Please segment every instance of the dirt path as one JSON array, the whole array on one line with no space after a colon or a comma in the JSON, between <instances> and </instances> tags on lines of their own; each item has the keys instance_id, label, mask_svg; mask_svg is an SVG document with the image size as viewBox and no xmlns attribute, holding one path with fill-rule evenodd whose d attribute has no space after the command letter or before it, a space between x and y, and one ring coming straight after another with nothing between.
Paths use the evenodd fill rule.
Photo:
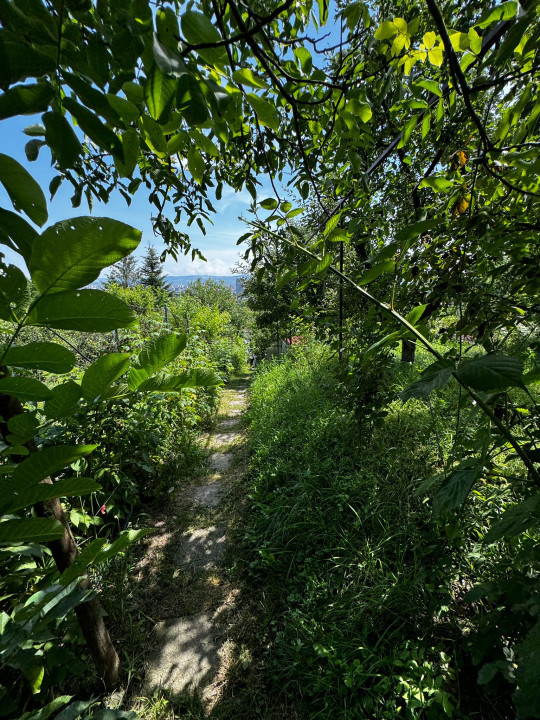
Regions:
<instances>
[{"instance_id":1,"label":"dirt path","mask_svg":"<svg viewBox=\"0 0 540 720\"><path fill-rule=\"evenodd\" d=\"M235 486L242 477L244 469L243 455L244 441L242 415L246 407L247 378L243 378L226 387L223 393L215 429L203 437L202 441L209 454L206 472L190 480L171 495L171 502L163 517L156 522L158 532L152 537L146 554L139 564L139 578L143 583L145 575L156 587L156 605L151 616L157 620L150 641L151 650L148 656L144 692L149 696L161 689L175 695L186 692L198 694L208 711L219 700L234 650L229 631L233 621L238 590L228 581L226 569L229 533L235 496Z\"/></svg>"}]
</instances>

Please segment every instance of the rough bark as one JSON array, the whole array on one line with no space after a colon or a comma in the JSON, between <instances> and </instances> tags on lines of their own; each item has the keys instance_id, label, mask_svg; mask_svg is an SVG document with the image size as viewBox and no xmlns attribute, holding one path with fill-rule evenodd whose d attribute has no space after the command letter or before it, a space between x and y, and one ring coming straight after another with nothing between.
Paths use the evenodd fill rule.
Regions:
<instances>
[{"instance_id":1,"label":"rough bark","mask_svg":"<svg viewBox=\"0 0 540 720\"><path fill-rule=\"evenodd\" d=\"M412 340L404 339L402 341L401 362L405 362L414 363L415 359L416 346L416 342Z\"/></svg>"}]
</instances>

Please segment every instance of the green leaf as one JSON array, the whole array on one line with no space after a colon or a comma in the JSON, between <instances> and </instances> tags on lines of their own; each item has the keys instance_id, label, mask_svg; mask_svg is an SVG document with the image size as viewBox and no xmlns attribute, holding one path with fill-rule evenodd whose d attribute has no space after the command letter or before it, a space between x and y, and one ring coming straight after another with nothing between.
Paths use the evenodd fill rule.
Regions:
<instances>
[{"instance_id":1,"label":"green leaf","mask_svg":"<svg viewBox=\"0 0 540 720\"><path fill-rule=\"evenodd\" d=\"M181 152L185 153L185 149L189 143L189 137L188 133L182 131L171 137L167 142L167 155L170 156L176 154L177 152Z\"/></svg>"},{"instance_id":2,"label":"green leaf","mask_svg":"<svg viewBox=\"0 0 540 720\"><path fill-rule=\"evenodd\" d=\"M468 34L461 32L455 32L449 35L452 46L455 51L465 51L469 49L470 43L469 39Z\"/></svg>"},{"instance_id":3,"label":"green leaf","mask_svg":"<svg viewBox=\"0 0 540 720\"><path fill-rule=\"evenodd\" d=\"M44 114L42 118L45 128L45 137L46 141L58 163L60 168L73 168L76 162L82 154L82 146L77 137L70 122L62 115L56 112L50 112Z\"/></svg>"},{"instance_id":4,"label":"green leaf","mask_svg":"<svg viewBox=\"0 0 540 720\"><path fill-rule=\"evenodd\" d=\"M121 141L113 131L100 121L96 113L89 110L78 103L72 98L66 97L63 101L64 108L68 110L76 120L81 129L97 146L110 153L121 161L124 161Z\"/></svg>"},{"instance_id":5,"label":"green leaf","mask_svg":"<svg viewBox=\"0 0 540 720\"><path fill-rule=\"evenodd\" d=\"M234 71L233 76L233 80L238 84L242 85L246 85L255 89L267 89L266 85L263 81L253 74L252 70L248 68L244 68L239 70Z\"/></svg>"},{"instance_id":6,"label":"green leaf","mask_svg":"<svg viewBox=\"0 0 540 720\"><path fill-rule=\"evenodd\" d=\"M39 139L31 139L25 146L25 153L28 161L32 162L36 161L39 155L40 149L47 143Z\"/></svg>"},{"instance_id":7,"label":"green leaf","mask_svg":"<svg viewBox=\"0 0 540 720\"><path fill-rule=\"evenodd\" d=\"M300 65L304 73L308 74L312 71L313 62L311 54L307 48L301 46L294 49L294 54L296 58L300 61Z\"/></svg>"},{"instance_id":8,"label":"green leaf","mask_svg":"<svg viewBox=\"0 0 540 720\"><path fill-rule=\"evenodd\" d=\"M277 208L278 206L278 202L276 199L272 198L267 198L263 200L258 204L264 209L267 210L273 210Z\"/></svg>"},{"instance_id":9,"label":"green leaf","mask_svg":"<svg viewBox=\"0 0 540 720\"><path fill-rule=\"evenodd\" d=\"M178 109L186 121L191 126L205 124L209 117L207 103L202 93L200 85L196 78L191 75L183 75L178 82L177 103Z\"/></svg>"},{"instance_id":10,"label":"green leaf","mask_svg":"<svg viewBox=\"0 0 540 720\"><path fill-rule=\"evenodd\" d=\"M72 703L67 707L55 716L55 720L76 720L85 714L85 711L97 701L92 699L90 700L79 700Z\"/></svg>"},{"instance_id":11,"label":"green leaf","mask_svg":"<svg viewBox=\"0 0 540 720\"><path fill-rule=\"evenodd\" d=\"M40 82L31 84L15 86L5 91L0 97L0 120L20 115L31 114L36 114L46 110L53 95L53 89L49 83Z\"/></svg>"},{"instance_id":12,"label":"green leaf","mask_svg":"<svg viewBox=\"0 0 540 720\"><path fill-rule=\"evenodd\" d=\"M297 276L297 274L295 270L291 268L282 273L277 276L276 283L276 290L278 291L282 289L287 283Z\"/></svg>"},{"instance_id":13,"label":"green leaf","mask_svg":"<svg viewBox=\"0 0 540 720\"><path fill-rule=\"evenodd\" d=\"M396 242L403 243L422 234L427 231L436 226L440 223L440 219L429 219L416 222L401 229L396 234Z\"/></svg>"},{"instance_id":14,"label":"green leaf","mask_svg":"<svg viewBox=\"0 0 540 720\"><path fill-rule=\"evenodd\" d=\"M62 538L64 533L64 527L59 521L51 518L32 518L24 519L8 520L0 523L0 544L5 545L12 545L18 543L45 542Z\"/></svg>"},{"instance_id":15,"label":"green leaf","mask_svg":"<svg viewBox=\"0 0 540 720\"><path fill-rule=\"evenodd\" d=\"M131 370L128 381L128 385L131 390L135 390L145 380L155 373L158 372L175 359L185 348L187 344L187 335L172 333L158 336L149 341L144 347L139 355L137 363Z\"/></svg>"},{"instance_id":16,"label":"green leaf","mask_svg":"<svg viewBox=\"0 0 540 720\"><path fill-rule=\"evenodd\" d=\"M188 151L187 161L189 170L192 176L197 183L201 186L204 175L205 167L205 163L200 153L197 148L193 147Z\"/></svg>"},{"instance_id":17,"label":"green leaf","mask_svg":"<svg viewBox=\"0 0 540 720\"><path fill-rule=\"evenodd\" d=\"M213 157L219 157L220 153L218 149L211 139L205 135L201 132L194 128L191 129L189 134L191 138L196 144L198 148L202 150L209 155Z\"/></svg>"},{"instance_id":18,"label":"green leaf","mask_svg":"<svg viewBox=\"0 0 540 720\"><path fill-rule=\"evenodd\" d=\"M34 436L36 430L39 425L39 423L34 412L24 412L9 419L8 423L8 428L11 433L23 437L25 441Z\"/></svg>"},{"instance_id":19,"label":"green leaf","mask_svg":"<svg viewBox=\"0 0 540 720\"><path fill-rule=\"evenodd\" d=\"M486 11L480 20L480 21L475 24L476 27L485 28L492 24L512 19L516 14L518 6L518 3L514 1L504 2L491 9Z\"/></svg>"},{"instance_id":20,"label":"green leaf","mask_svg":"<svg viewBox=\"0 0 540 720\"><path fill-rule=\"evenodd\" d=\"M38 483L35 486L19 489L12 484L10 495L3 495L0 499L0 511L4 514L11 513L21 509L29 507L38 503L61 497L70 497L87 495L100 489L100 485L90 478L78 477L72 477L58 480L52 483Z\"/></svg>"},{"instance_id":21,"label":"green leaf","mask_svg":"<svg viewBox=\"0 0 540 720\"><path fill-rule=\"evenodd\" d=\"M452 375L454 368L454 364L448 360L439 360L426 368L421 374L420 379L405 389L400 395L403 402L407 402L410 398L426 399L432 391L442 389L447 383Z\"/></svg>"},{"instance_id":22,"label":"green leaf","mask_svg":"<svg viewBox=\"0 0 540 720\"><path fill-rule=\"evenodd\" d=\"M28 284L24 275L20 269L14 265L3 266L0 260L0 319L12 322L18 322L17 312L19 304L23 303L27 296L27 288Z\"/></svg>"},{"instance_id":23,"label":"green leaf","mask_svg":"<svg viewBox=\"0 0 540 720\"><path fill-rule=\"evenodd\" d=\"M33 402L38 402L46 400L50 397L51 392L44 383L32 378L20 377L6 377L0 379L0 393L4 393L15 397L24 402L32 401Z\"/></svg>"},{"instance_id":24,"label":"green leaf","mask_svg":"<svg viewBox=\"0 0 540 720\"><path fill-rule=\"evenodd\" d=\"M387 335L370 346L362 355L369 357L377 350L380 348L389 346L401 339L403 334L401 330L399 331L395 331Z\"/></svg>"},{"instance_id":25,"label":"green leaf","mask_svg":"<svg viewBox=\"0 0 540 720\"><path fill-rule=\"evenodd\" d=\"M206 16L199 12L193 11L186 11L181 18L181 26L182 32L188 44L193 45L215 43L221 41L221 36L212 23ZM202 59L211 65L215 65L222 66L227 64L227 55L223 46L216 48L208 48L200 49L196 51Z\"/></svg>"},{"instance_id":26,"label":"green leaf","mask_svg":"<svg viewBox=\"0 0 540 720\"><path fill-rule=\"evenodd\" d=\"M112 93L107 93L106 97L110 106L119 117L127 123L134 123L139 119L141 112L137 105L126 99Z\"/></svg>"},{"instance_id":27,"label":"green leaf","mask_svg":"<svg viewBox=\"0 0 540 720\"><path fill-rule=\"evenodd\" d=\"M463 362L458 369L460 379L475 390L486 391L502 390L512 386L523 387L523 364L518 358L494 353L491 353Z\"/></svg>"},{"instance_id":28,"label":"green leaf","mask_svg":"<svg viewBox=\"0 0 540 720\"><path fill-rule=\"evenodd\" d=\"M433 504L435 513L438 515L444 514L462 505L465 501L471 490L474 483L480 476L482 472L482 466L471 460L466 460L459 464L459 466L450 473L437 493L434 498Z\"/></svg>"},{"instance_id":29,"label":"green leaf","mask_svg":"<svg viewBox=\"0 0 540 720\"><path fill-rule=\"evenodd\" d=\"M470 46L471 51L476 55L480 54L482 47L482 37L478 34L474 28L469 28L468 35Z\"/></svg>"},{"instance_id":30,"label":"green leaf","mask_svg":"<svg viewBox=\"0 0 540 720\"><path fill-rule=\"evenodd\" d=\"M135 105L142 105L144 102L144 89L142 85L138 83L134 82L126 82L122 84L122 88L129 102Z\"/></svg>"},{"instance_id":31,"label":"green leaf","mask_svg":"<svg viewBox=\"0 0 540 720\"><path fill-rule=\"evenodd\" d=\"M358 285L364 285L369 283L373 281L382 275L394 271L395 267L395 262L392 260L387 260L374 266L366 271L357 282Z\"/></svg>"},{"instance_id":32,"label":"green leaf","mask_svg":"<svg viewBox=\"0 0 540 720\"><path fill-rule=\"evenodd\" d=\"M34 123L24 128L23 133L31 137L44 137L45 133L45 128L38 123Z\"/></svg>"},{"instance_id":33,"label":"green leaf","mask_svg":"<svg viewBox=\"0 0 540 720\"><path fill-rule=\"evenodd\" d=\"M154 58L161 71L167 75L178 77L188 72L187 68L181 56L173 49L168 47L161 43L156 33L154 33L153 42L153 50Z\"/></svg>"},{"instance_id":34,"label":"green leaf","mask_svg":"<svg viewBox=\"0 0 540 720\"><path fill-rule=\"evenodd\" d=\"M157 33L161 42L168 48L178 48L178 40L180 33L177 13L172 8L162 7L157 10L156 17L155 16Z\"/></svg>"},{"instance_id":35,"label":"green leaf","mask_svg":"<svg viewBox=\"0 0 540 720\"><path fill-rule=\"evenodd\" d=\"M124 163L115 158L115 166L120 176L128 178L131 177L139 159L139 136L135 128L129 127L122 135L122 140L124 159Z\"/></svg>"},{"instance_id":36,"label":"green leaf","mask_svg":"<svg viewBox=\"0 0 540 720\"><path fill-rule=\"evenodd\" d=\"M159 124L154 119L147 115L141 117L141 123L147 145L159 156L165 157L168 153L167 144L161 128Z\"/></svg>"},{"instance_id":37,"label":"green leaf","mask_svg":"<svg viewBox=\"0 0 540 720\"><path fill-rule=\"evenodd\" d=\"M247 101L256 114L260 124L267 126L276 131L279 129L279 120L277 110L275 106L271 104L266 100L252 93L249 93L245 96Z\"/></svg>"},{"instance_id":38,"label":"green leaf","mask_svg":"<svg viewBox=\"0 0 540 720\"><path fill-rule=\"evenodd\" d=\"M322 257L315 267L314 274L318 276L323 275L331 264L332 260L331 255L327 254Z\"/></svg>"},{"instance_id":39,"label":"green leaf","mask_svg":"<svg viewBox=\"0 0 540 720\"><path fill-rule=\"evenodd\" d=\"M442 98L443 93L438 83L432 80L419 80L414 84L425 89L437 96Z\"/></svg>"},{"instance_id":40,"label":"green leaf","mask_svg":"<svg viewBox=\"0 0 540 720\"><path fill-rule=\"evenodd\" d=\"M516 48L521 42L525 32L532 21L531 13L526 13L524 17L515 22L507 33L504 41L497 51L493 64L499 66L503 66L512 56ZM475 32L472 28L468 33ZM479 47L476 42L475 47Z\"/></svg>"},{"instance_id":41,"label":"green leaf","mask_svg":"<svg viewBox=\"0 0 540 720\"><path fill-rule=\"evenodd\" d=\"M130 226L110 218L79 217L62 221L48 228L35 240L29 264L29 268L33 282L41 294L63 292L80 288L94 281L99 275L102 269L111 265L132 252L140 244L141 232Z\"/></svg>"},{"instance_id":42,"label":"green leaf","mask_svg":"<svg viewBox=\"0 0 540 720\"><path fill-rule=\"evenodd\" d=\"M41 661L38 661L39 664L33 664L28 667L24 669L24 674L29 681L32 694L36 694L40 692L41 687L45 674L45 668Z\"/></svg>"},{"instance_id":43,"label":"green leaf","mask_svg":"<svg viewBox=\"0 0 540 720\"><path fill-rule=\"evenodd\" d=\"M33 245L39 234L33 227L20 216L10 211L0 208L0 242L7 245L22 255L27 263L30 257Z\"/></svg>"},{"instance_id":44,"label":"green leaf","mask_svg":"<svg viewBox=\"0 0 540 720\"><path fill-rule=\"evenodd\" d=\"M99 33L85 35L86 64L90 75L97 85L103 89L109 80L109 58L107 46Z\"/></svg>"},{"instance_id":45,"label":"green leaf","mask_svg":"<svg viewBox=\"0 0 540 720\"><path fill-rule=\"evenodd\" d=\"M137 317L126 303L113 295L99 290L80 290L54 294L40 299L29 315L25 324L43 326L59 329L76 330L83 332L106 332L125 327L132 327L137 324Z\"/></svg>"},{"instance_id":46,"label":"green leaf","mask_svg":"<svg viewBox=\"0 0 540 720\"><path fill-rule=\"evenodd\" d=\"M52 474L65 468L76 460L87 455L97 448L97 445L79 445L75 446L57 445L43 448L34 453L17 465L13 473L11 487L16 484L19 490L35 485Z\"/></svg>"},{"instance_id":47,"label":"green leaf","mask_svg":"<svg viewBox=\"0 0 540 720\"><path fill-rule=\"evenodd\" d=\"M46 201L40 186L22 166L10 156L0 153L0 181L4 186L15 208L24 212L32 221L41 226L46 222L48 215Z\"/></svg>"},{"instance_id":48,"label":"green leaf","mask_svg":"<svg viewBox=\"0 0 540 720\"><path fill-rule=\"evenodd\" d=\"M56 67L55 59L34 49L27 43L15 42L5 37L4 33L0 33L0 86L4 88L30 77L41 77L54 71Z\"/></svg>"},{"instance_id":49,"label":"green leaf","mask_svg":"<svg viewBox=\"0 0 540 720\"><path fill-rule=\"evenodd\" d=\"M394 23L390 21L383 21L380 25L375 32L374 36L376 39L381 41L390 39L394 37L398 33L398 29Z\"/></svg>"},{"instance_id":50,"label":"green leaf","mask_svg":"<svg viewBox=\"0 0 540 720\"><path fill-rule=\"evenodd\" d=\"M416 307L408 313L405 319L413 326L417 324L420 319L421 319L426 308L428 304L424 304Z\"/></svg>"},{"instance_id":51,"label":"green leaf","mask_svg":"<svg viewBox=\"0 0 540 720\"><path fill-rule=\"evenodd\" d=\"M524 501L516 505L505 511L500 520L495 523L484 537L484 541L487 545L493 543L503 538L508 538L513 537L524 532L531 527L540 524L540 494L535 494Z\"/></svg>"},{"instance_id":52,"label":"green leaf","mask_svg":"<svg viewBox=\"0 0 540 720\"><path fill-rule=\"evenodd\" d=\"M108 561L113 557L126 549L131 545L154 531L153 529L138 529L140 530L128 529L130 530L123 531L115 541L102 549L100 553L96 556L94 562L97 564Z\"/></svg>"},{"instance_id":53,"label":"green leaf","mask_svg":"<svg viewBox=\"0 0 540 720\"><path fill-rule=\"evenodd\" d=\"M317 0L318 7L319 13L319 19L320 25L324 25L327 21L328 18L329 4L328 0Z\"/></svg>"},{"instance_id":54,"label":"green leaf","mask_svg":"<svg viewBox=\"0 0 540 720\"><path fill-rule=\"evenodd\" d=\"M4 364L10 366L29 369L36 369L60 374L68 372L75 366L76 360L74 353L68 349L56 343L48 342L30 342L25 345L16 347L12 346L8 349L4 357Z\"/></svg>"},{"instance_id":55,"label":"green leaf","mask_svg":"<svg viewBox=\"0 0 540 720\"><path fill-rule=\"evenodd\" d=\"M328 220L325 226L324 233L325 236L330 234L334 230L338 224L341 218L341 213L336 213Z\"/></svg>"},{"instance_id":56,"label":"green leaf","mask_svg":"<svg viewBox=\"0 0 540 720\"><path fill-rule=\"evenodd\" d=\"M440 192L448 189L454 186L453 182L441 177L429 177L423 179L419 185L419 188L428 187L432 189L436 192Z\"/></svg>"},{"instance_id":57,"label":"green leaf","mask_svg":"<svg viewBox=\"0 0 540 720\"><path fill-rule=\"evenodd\" d=\"M60 585L66 586L85 573L86 568L93 564L96 558L100 553L103 547L107 542L107 538L96 538L86 545L76 558L71 566L64 570L58 581Z\"/></svg>"},{"instance_id":58,"label":"green leaf","mask_svg":"<svg viewBox=\"0 0 540 720\"><path fill-rule=\"evenodd\" d=\"M362 103L355 106L356 111L360 118L363 123L367 123L372 117L373 113L370 105L366 103Z\"/></svg>"},{"instance_id":59,"label":"green leaf","mask_svg":"<svg viewBox=\"0 0 540 720\"><path fill-rule=\"evenodd\" d=\"M145 98L149 113L154 120L159 121L166 120L172 108L173 101L176 96L177 84L177 80L164 74L157 64L154 64L149 72L145 87Z\"/></svg>"},{"instance_id":60,"label":"green leaf","mask_svg":"<svg viewBox=\"0 0 540 720\"><path fill-rule=\"evenodd\" d=\"M85 399L91 402L97 401L104 392L120 377L127 371L129 364L130 358L128 354L116 353L110 353L100 357L88 367L83 376L81 383L82 394Z\"/></svg>"},{"instance_id":61,"label":"green leaf","mask_svg":"<svg viewBox=\"0 0 540 720\"><path fill-rule=\"evenodd\" d=\"M351 239L351 235L348 231L343 228L335 228L325 239L330 242L342 242L349 243L350 239Z\"/></svg>"},{"instance_id":62,"label":"green leaf","mask_svg":"<svg viewBox=\"0 0 540 720\"><path fill-rule=\"evenodd\" d=\"M405 146L409 140L418 123L419 117L418 115L415 115L406 122L402 132L402 136L397 146L398 150L399 149Z\"/></svg>"},{"instance_id":63,"label":"green leaf","mask_svg":"<svg viewBox=\"0 0 540 720\"><path fill-rule=\"evenodd\" d=\"M78 410L82 391L80 385L72 380L51 389L51 396L45 403L43 410L47 417L59 420L70 416Z\"/></svg>"}]
</instances>

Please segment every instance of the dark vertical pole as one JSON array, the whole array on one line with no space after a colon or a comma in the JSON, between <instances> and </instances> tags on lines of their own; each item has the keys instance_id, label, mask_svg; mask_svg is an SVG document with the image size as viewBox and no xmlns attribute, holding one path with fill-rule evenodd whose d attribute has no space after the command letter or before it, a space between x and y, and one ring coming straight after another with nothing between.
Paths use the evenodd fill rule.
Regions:
<instances>
[{"instance_id":1,"label":"dark vertical pole","mask_svg":"<svg viewBox=\"0 0 540 720\"><path fill-rule=\"evenodd\" d=\"M343 277L341 276L339 280L339 361L342 362L343 356ZM344 255L344 243L340 241L339 258L339 269L341 273L343 273Z\"/></svg>"}]
</instances>

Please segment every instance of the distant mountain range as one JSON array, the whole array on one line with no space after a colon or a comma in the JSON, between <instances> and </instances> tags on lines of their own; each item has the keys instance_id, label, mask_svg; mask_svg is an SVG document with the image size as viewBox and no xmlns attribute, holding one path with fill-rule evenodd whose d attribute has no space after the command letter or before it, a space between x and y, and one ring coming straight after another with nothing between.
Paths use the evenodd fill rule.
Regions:
<instances>
[{"instance_id":1,"label":"distant mountain range","mask_svg":"<svg viewBox=\"0 0 540 720\"><path fill-rule=\"evenodd\" d=\"M236 288L236 283L237 279L242 279L246 276L239 275L229 276L203 275L198 275L178 276L168 275L166 277L166 281L175 287L182 286L186 287L188 285L198 280L205 281L209 279L219 282L221 281L234 289Z\"/></svg>"},{"instance_id":2,"label":"distant mountain range","mask_svg":"<svg viewBox=\"0 0 540 720\"><path fill-rule=\"evenodd\" d=\"M219 282L223 282L231 288L234 292L238 292L237 287L237 281L243 281L246 276L244 275L227 275L223 276L209 275L195 275L179 276L167 275L165 278L167 283L168 283L175 289L181 289L185 288L192 283L198 280L205 281L209 279ZM103 285L107 282L107 278L99 278L93 285L93 287L99 287Z\"/></svg>"}]
</instances>

